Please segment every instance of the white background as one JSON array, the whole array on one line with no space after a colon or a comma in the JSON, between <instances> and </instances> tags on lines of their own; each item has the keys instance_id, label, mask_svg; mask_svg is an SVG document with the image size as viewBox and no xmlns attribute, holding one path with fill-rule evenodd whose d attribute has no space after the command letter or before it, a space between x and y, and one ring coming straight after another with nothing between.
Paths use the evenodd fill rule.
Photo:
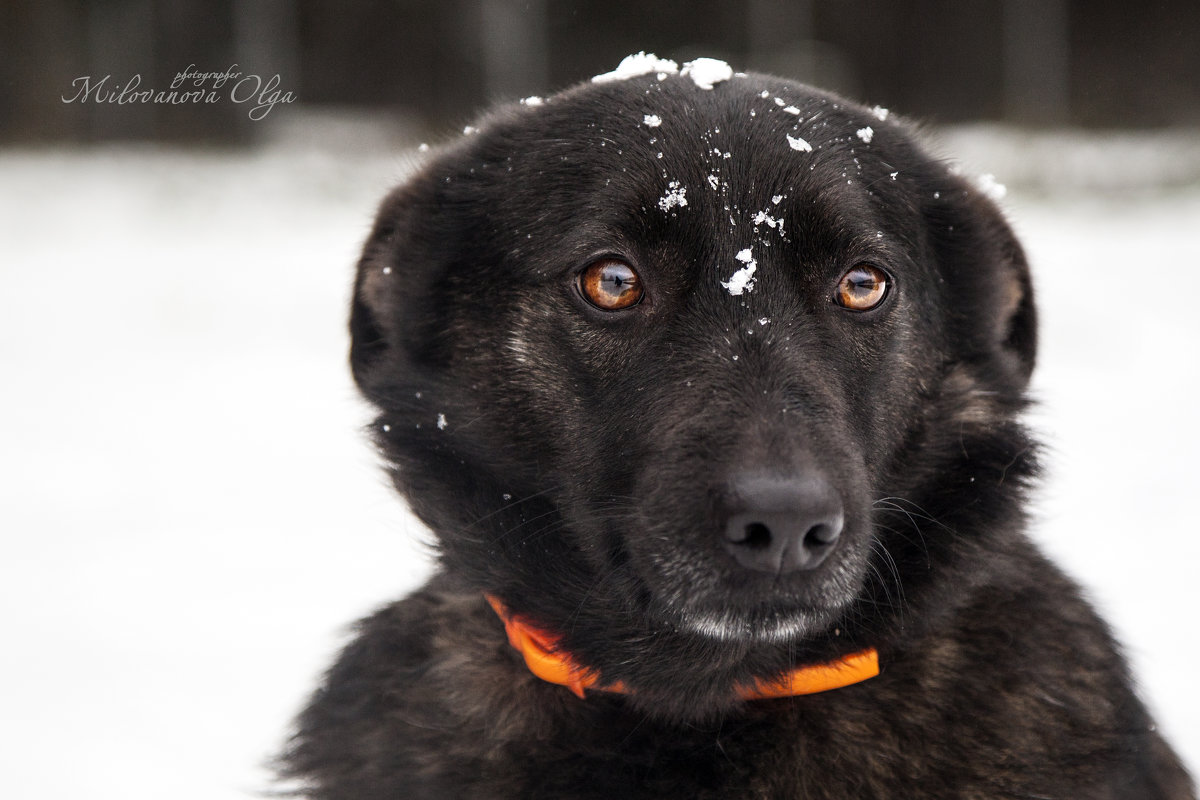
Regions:
<instances>
[{"instance_id":1,"label":"white background","mask_svg":"<svg viewBox=\"0 0 1200 800\"><path fill-rule=\"evenodd\" d=\"M177 800L248 797L270 786L263 764L282 743L289 723L358 616L414 587L429 570L421 530L390 492L360 429L369 417L347 377L345 320L352 267L379 198L405 172L411 157L276 146L251 153L116 150L0 152L0 759L0 797ZM1129 141L1040 140L1043 179L1011 190L1005 202L1035 264L1043 327L1034 421L1047 436L1049 476L1038 502L1034 536L1083 583L1125 642L1149 704L1193 770L1200 768L1200 696L1193 677L1200 654L1200 628L1195 621L1196 564L1200 557L1193 466L1200 443L1196 396L1200 387L1198 291L1200 184L1164 169ZM948 137L1002 181L1026 180L1031 151L1017 138L983 130Z\"/></svg>"}]
</instances>

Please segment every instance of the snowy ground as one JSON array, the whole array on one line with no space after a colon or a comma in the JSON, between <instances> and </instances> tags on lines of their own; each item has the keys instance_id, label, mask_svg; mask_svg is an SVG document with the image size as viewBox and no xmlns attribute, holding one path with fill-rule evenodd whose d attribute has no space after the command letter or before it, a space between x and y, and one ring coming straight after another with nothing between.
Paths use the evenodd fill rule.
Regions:
<instances>
[{"instance_id":1,"label":"snowy ground","mask_svg":"<svg viewBox=\"0 0 1200 800\"><path fill-rule=\"evenodd\" d=\"M347 622L413 586L428 570L420 529L387 490L358 428L368 419L346 375L344 321L350 270L377 199L406 167L405 157L274 148L252 154L111 150L80 152L0 152L0 603L0 797L179 800L247 797L268 786L262 763L279 745L288 722L341 642ZM1040 500L1036 537L1084 583L1117 628L1163 726L1194 770L1200 768L1200 695L1193 676L1200 645L1192 583L1200 551L1191 464L1200 448L1200 363L1193 286L1200 263L1200 165L1161 170L1131 168L1121 142L1040 141L1043 162L1061 167L1068 152L1083 161L1050 181L1031 180L1020 137L968 130L947 139L971 152L971 166L1022 182L1005 200L1036 264L1044 326L1036 421L1050 439L1051 476ZM1119 163L1119 186L1088 179ZM1158 163L1161 147L1137 151L1142 164Z\"/></svg>"}]
</instances>

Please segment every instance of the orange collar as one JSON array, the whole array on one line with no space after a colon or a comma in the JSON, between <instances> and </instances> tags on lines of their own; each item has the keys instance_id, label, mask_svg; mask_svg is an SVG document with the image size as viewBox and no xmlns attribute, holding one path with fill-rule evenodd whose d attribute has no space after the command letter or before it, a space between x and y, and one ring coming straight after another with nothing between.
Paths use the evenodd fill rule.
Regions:
<instances>
[{"instance_id":1,"label":"orange collar","mask_svg":"<svg viewBox=\"0 0 1200 800\"><path fill-rule=\"evenodd\" d=\"M630 693L622 683L599 687L599 675L593 670L579 665L558 646L561 637L534 627L524 619L511 613L499 599L489 594L486 598L505 625L510 645L522 655L529 670L537 677L548 682L564 686L582 699L587 689L625 694ZM879 674L878 654L874 647L824 664L796 668L774 681L756 680L752 686L738 686L738 695L745 700L769 699L817 693L859 683Z\"/></svg>"}]
</instances>

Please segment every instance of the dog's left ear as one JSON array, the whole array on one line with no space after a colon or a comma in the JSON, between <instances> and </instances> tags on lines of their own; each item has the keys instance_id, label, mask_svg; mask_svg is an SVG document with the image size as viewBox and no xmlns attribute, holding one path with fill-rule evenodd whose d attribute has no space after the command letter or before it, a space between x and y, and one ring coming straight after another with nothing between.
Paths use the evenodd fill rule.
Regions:
<instances>
[{"instance_id":1,"label":"dog's left ear","mask_svg":"<svg viewBox=\"0 0 1200 800\"><path fill-rule=\"evenodd\" d=\"M978 189L958 178L950 192L939 192L941 199L925 209L942 277L948 290L951 333L957 346L965 348L963 355L967 360L988 362L993 368L987 371L1009 386L1022 390L1027 385L1036 359L1036 311L1029 268L1023 249L998 207Z\"/></svg>"}]
</instances>

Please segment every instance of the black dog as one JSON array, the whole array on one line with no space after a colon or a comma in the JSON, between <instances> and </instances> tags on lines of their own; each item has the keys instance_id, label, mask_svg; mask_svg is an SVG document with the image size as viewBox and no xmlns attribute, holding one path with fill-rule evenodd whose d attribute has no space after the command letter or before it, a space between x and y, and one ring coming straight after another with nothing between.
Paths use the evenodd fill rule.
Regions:
<instances>
[{"instance_id":1,"label":"black dog","mask_svg":"<svg viewBox=\"0 0 1200 800\"><path fill-rule=\"evenodd\" d=\"M1023 251L990 199L923 151L895 118L804 86L760 75L731 75L721 62L674 63L632 57L619 72L544 100L501 108L437 154L385 201L359 264L351 323L353 375L380 413L374 432L399 490L439 539L441 572L422 590L366 620L301 719L284 768L314 798L1053 798L1064 800L1192 798L1189 780L1136 697L1106 627L1023 534L1023 498L1036 470L1034 445L1018 420L1035 354L1035 313Z\"/></svg>"}]
</instances>

